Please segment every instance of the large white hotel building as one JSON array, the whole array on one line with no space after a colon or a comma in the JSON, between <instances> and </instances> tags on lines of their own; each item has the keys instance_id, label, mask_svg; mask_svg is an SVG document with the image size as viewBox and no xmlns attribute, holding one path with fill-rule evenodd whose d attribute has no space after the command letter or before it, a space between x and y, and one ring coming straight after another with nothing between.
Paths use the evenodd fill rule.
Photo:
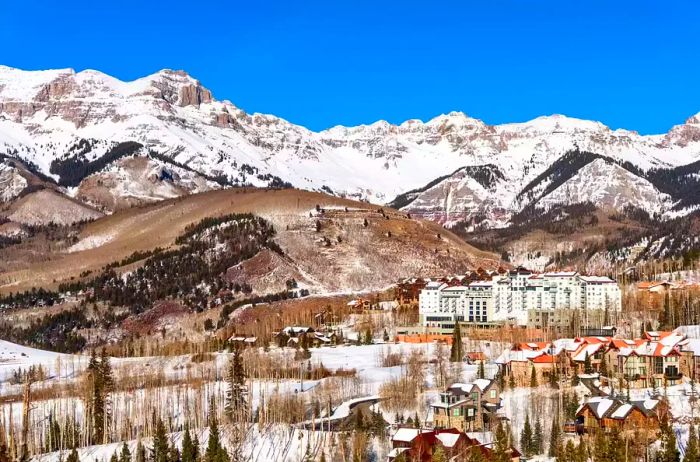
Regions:
<instances>
[{"instance_id":1,"label":"large white hotel building","mask_svg":"<svg viewBox=\"0 0 700 462\"><path fill-rule=\"evenodd\" d=\"M621 293L617 282L607 277L582 275L576 272L560 272L536 273L520 268L507 273L492 276L491 280L470 282L464 285L452 285L442 282L429 282L420 293L419 300L420 323L430 332L439 333L451 332L456 321L478 325L487 325L503 322L532 327L543 327L570 322L571 313L576 311L587 316L592 313L602 320L601 314L618 313L621 309Z\"/></svg>"}]
</instances>

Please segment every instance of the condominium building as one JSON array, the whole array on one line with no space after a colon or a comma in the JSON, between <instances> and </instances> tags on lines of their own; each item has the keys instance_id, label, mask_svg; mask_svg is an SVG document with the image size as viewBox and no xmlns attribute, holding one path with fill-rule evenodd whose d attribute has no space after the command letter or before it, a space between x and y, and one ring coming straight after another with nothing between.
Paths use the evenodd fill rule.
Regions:
<instances>
[{"instance_id":1,"label":"condominium building","mask_svg":"<svg viewBox=\"0 0 700 462\"><path fill-rule=\"evenodd\" d=\"M443 333L453 329L456 321L477 325L487 325L505 321L533 327L542 327L540 320L548 318L547 313L554 313L578 311L615 313L621 310L621 294L618 284L610 278L598 276L585 276L575 272L534 273L519 267L507 273L493 276L490 280L476 281L463 285L452 285L442 282L430 282L420 293L419 302L420 323L432 332ZM557 319L569 319L569 316L557 315Z\"/></svg>"}]
</instances>

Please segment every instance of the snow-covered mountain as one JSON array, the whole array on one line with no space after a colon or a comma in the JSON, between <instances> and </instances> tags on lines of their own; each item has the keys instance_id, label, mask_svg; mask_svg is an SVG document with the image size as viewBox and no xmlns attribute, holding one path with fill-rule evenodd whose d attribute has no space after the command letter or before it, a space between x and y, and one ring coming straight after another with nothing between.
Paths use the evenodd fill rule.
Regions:
<instances>
[{"instance_id":1,"label":"snow-covered mountain","mask_svg":"<svg viewBox=\"0 0 700 462\"><path fill-rule=\"evenodd\" d=\"M108 210L134 203L234 184L279 185L288 183L296 187L386 203L445 222L472 221L503 227L512 215L528 207L546 208L556 203L591 200L602 208L620 208L630 204L654 213L681 214L700 203L700 191L691 192L700 182L700 113L663 135L643 136L628 130L612 130L602 124L558 115L537 118L528 122L492 126L459 112L442 115L427 122L412 119L397 126L384 121L356 127L336 127L316 133L272 115L248 114L227 101L218 101L198 81L181 71L165 70L131 82L123 82L99 72L70 70L26 71L0 66L0 152L32 164L39 172L51 176L77 198ZM133 156L150 157L142 161L128 161Z\"/></svg>"}]
</instances>

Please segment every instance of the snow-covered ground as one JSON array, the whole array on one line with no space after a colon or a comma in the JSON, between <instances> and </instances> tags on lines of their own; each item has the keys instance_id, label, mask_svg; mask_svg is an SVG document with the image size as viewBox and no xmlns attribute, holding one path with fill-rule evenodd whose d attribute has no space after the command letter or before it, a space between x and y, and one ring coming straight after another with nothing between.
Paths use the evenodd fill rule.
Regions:
<instances>
[{"instance_id":1,"label":"snow-covered ground","mask_svg":"<svg viewBox=\"0 0 700 462\"><path fill-rule=\"evenodd\" d=\"M349 415L351 406L358 400L378 399L381 385L405 375L407 365L382 367L382 358L389 352L401 354L404 360L416 352L421 355L425 379L423 384L424 390L414 408L405 410L404 416L420 415L421 420L430 421L429 403L436 399L440 390L436 387L435 362L438 346L434 344L377 344L372 345L311 348L310 364L333 370L355 370L355 377L314 380L247 380L253 412L275 397L296 396L308 404L330 392L335 407L322 409L320 417L342 418ZM173 430L178 430L195 415L200 440L206 441L206 425L201 416L206 415L211 397L223 402L227 387L223 379L225 366L230 356L226 353L216 353L208 363L193 365L190 355L181 356L113 359L112 364L116 375L127 374L132 377L157 371L167 380L167 384L146 390L139 387L114 392L111 396L117 427L127 420L132 424L131 445L134 451L140 426L149 418L143 415L143 409L156 410L167 419ZM267 424L251 427L243 451L253 460L288 461L301 460L308 447L318 456L322 447L329 448L331 433L310 430L282 425ZM15 394L20 390L19 386L8 383L12 370L41 364L53 373L48 383L69 383L75 380L88 358L47 352L0 341L0 372L6 377L0 380L0 397ZM558 392L543 384L536 388L516 388L503 391L501 414L509 419L513 436L518 439L528 414L533 425L540 419L546 442L559 402ZM698 416L700 408L691 397L692 389L687 383L660 390L669 402L681 451L685 448L689 420ZM34 400L31 415L32 425L40 425L52 415L82 419L84 404L82 398L68 394L58 398ZM81 458L106 462L119 445L113 444L80 449ZM21 421L21 405L16 402L0 404L0 416L19 425ZM286 360L294 357L294 350L273 348L265 354L273 355L282 368L287 366ZM477 366L463 364L456 379L465 382L473 381L477 373ZM371 449L377 455L384 455L388 449L387 441L371 441ZM371 407L381 412L388 423L395 423L397 413L385 411L380 404ZM631 399L651 398L651 390L630 390ZM54 453L36 458L42 462L57 462L60 454ZM581 401L589 392L582 384L573 389ZM486 377L493 376L497 367L490 363L486 367ZM194 385L187 381L198 374L203 380ZM182 434L176 432L171 435L175 442L179 442ZM487 350L489 356L499 352ZM76 366L55 366L59 363ZM541 456L538 461L549 460Z\"/></svg>"}]
</instances>

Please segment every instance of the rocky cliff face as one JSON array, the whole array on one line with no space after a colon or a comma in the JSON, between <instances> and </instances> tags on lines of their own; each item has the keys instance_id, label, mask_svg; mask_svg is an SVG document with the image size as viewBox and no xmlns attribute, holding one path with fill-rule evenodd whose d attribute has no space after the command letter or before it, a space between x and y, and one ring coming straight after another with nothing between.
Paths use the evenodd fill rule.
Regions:
<instances>
[{"instance_id":1,"label":"rocky cliff face","mask_svg":"<svg viewBox=\"0 0 700 462\"><path fill-rule=\"evenodd\" d=\"M600 123L559 116L541 117L528 122L492 126L461 113L449 113L425 122L411 119L397 126L383 121L356 127L336 127L316 133L271 115L247 114L229 102L216 100L199 82L182 71L165 70L128 83L98 72L69 70L24 71L0 66L0 152L31 162L44 174L52 174L52 162L68 160L76 165L104 159L104 169L118 160L108 157L114 144L132 140L145 146L140 155L157 154L160 160L204 178L217 178L221 184L249 184L261 186L284 181L303 189L320 190L381 203L393 202L397 207L451 224L464 220L504 227L512 215L528 207L547 207L556 201L574 197L565 193L575 185L577 197L592 198L608 207L641 206L662 213L685 213L687 201L679 209L680 197L670 186L646 174L652 170L685 168L686 180L695 176L693 162L700 160L700 115L694 116L665 134L647 137L628 130L612 130ZM581 171L589 163L567 157L568 167L560 161L573 151L591 153L604 157L604 164ZM612 171L620 185L598 192ZM119 182L134 175L110 176L110 181ZM130 184L124 180L120 188L127 192Z\"/></svg>"}]
</instances>

